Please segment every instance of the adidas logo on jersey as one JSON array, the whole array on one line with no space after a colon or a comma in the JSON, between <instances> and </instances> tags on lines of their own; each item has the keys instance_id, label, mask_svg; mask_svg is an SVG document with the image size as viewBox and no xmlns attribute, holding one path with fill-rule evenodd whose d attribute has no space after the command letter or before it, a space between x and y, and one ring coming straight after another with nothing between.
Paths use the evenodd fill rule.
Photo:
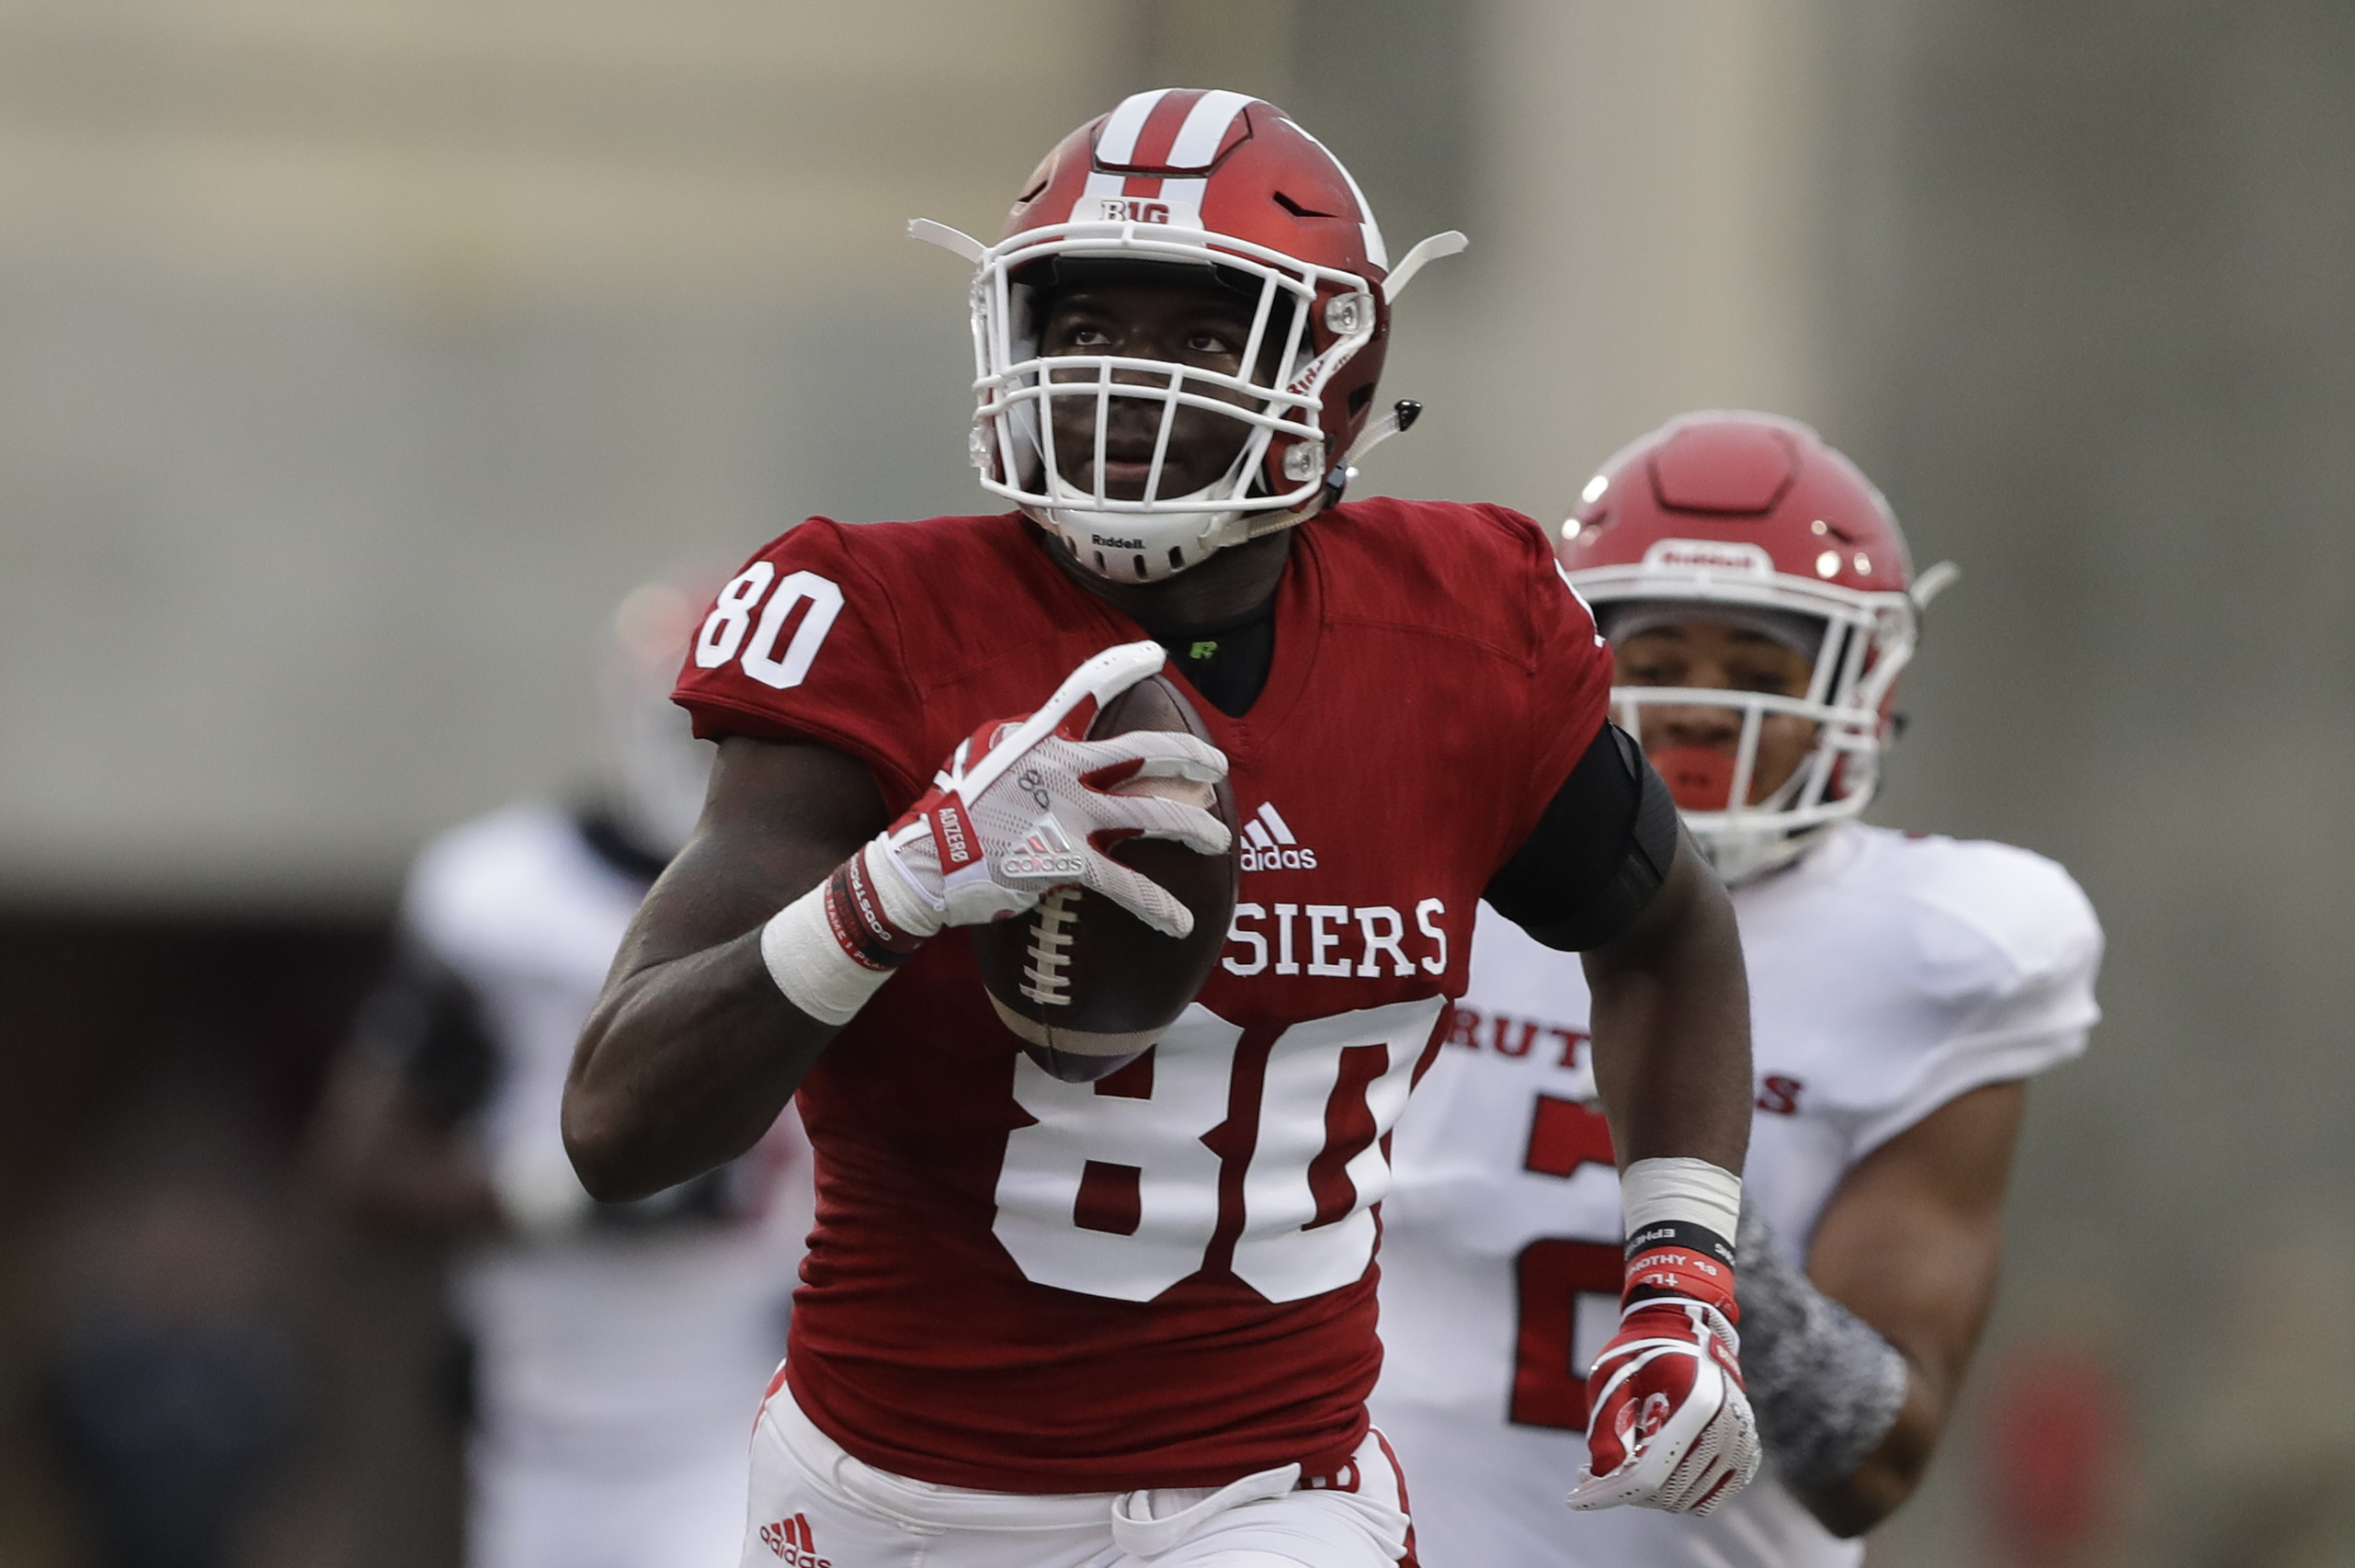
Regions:
<instances>
[{"instance_id":1,"label":"adidas logo on jersey","mask_svg":"<svg viewBox=\"0 0 2355 1568\"><path fill-rule=\"evenodd\" d=\"M797 1513L792 1517L761 1527L758 1534L761 1541L790 1568L833 1568L829 1561L817 1556L811 1527L805 1515Z\"/></svg>"},{"instance_id":2,"label":"adidas logo on jersey","mask_svg":"<svg viewBox=\"0 0 2355 1568\"><path fill-rule=\"evenodd\" d=\"M1245 845L1240 855L1241 870L1316 869L1317 861L1315 850L1299 846L1298 840L1271 802L1263 804L1244 827Z\"/></svg>"}]
</instances>

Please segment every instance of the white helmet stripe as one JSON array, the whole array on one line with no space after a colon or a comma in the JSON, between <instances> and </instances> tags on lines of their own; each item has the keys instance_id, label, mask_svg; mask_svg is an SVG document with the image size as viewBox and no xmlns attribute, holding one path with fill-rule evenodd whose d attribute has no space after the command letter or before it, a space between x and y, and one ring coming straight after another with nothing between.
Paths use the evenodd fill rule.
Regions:
<instances>
[{"instance_id":1,"label":"white helmet stripe","mask_svg":"<svg viewBox=\"0 0 2355 1568\"><path fill-rule=\"evenodd\" d=\"M1348 185L1360 210L1361 233L1368 260L1372 266L1388 271L1389 264L1385 244L1370 203L1347 166L1319 141L1295 121L1288 119L1284 122L1324 152Z\"/></svg>"},{"instance_id":2,"label":"white helmet stripe","mask_svg":"<svg viewBox=\"0 0 2355 1568\"><path fill-rule=\"evenodd\" d=\"M1174 206L1180 205L1199 210L1204 197L1208 181L1204 178L1168 178L1162 181L1158 199Z\"/></svg>"},{"instance_id":3,"label":"white helmet stripe","mask_svg":"<svg viewBox=\"0 0 2355 1568\"><path fill-rule=\"evenodd\" d=\"M1232 122L1252 98L1247 95L1223 90L1206 91L1191 108L1173 144L1166 166L1177 169L1208 168L1212 165Z\"/></svg>"},{"instance_id":4,"label":"white helmet stripe","mask_svg":"<svg viewBox=\"0 0 2355 1568\"><path fill-rule=\"evenodd\" d=\"M1172 89L1161 88L1134 94L1121 102L1108 118L1097 142L1096 160L1101 164L1122 165L1132 162L1140 135L1152 111Z\"/></svg>"}]
</instances>

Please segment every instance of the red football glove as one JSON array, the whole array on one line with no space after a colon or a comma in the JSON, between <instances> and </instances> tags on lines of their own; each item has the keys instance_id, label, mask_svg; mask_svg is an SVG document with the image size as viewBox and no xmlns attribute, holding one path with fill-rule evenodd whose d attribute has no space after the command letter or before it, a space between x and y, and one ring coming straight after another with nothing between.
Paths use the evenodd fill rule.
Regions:
<instances>
[{"instance_id":1,"label":"red football glove","mask_svg":"<svg viewBox=\"0 0 2355 1568\"><path fill-rule=\"evenodd\" d=\"M1631 1504L1677 1513L1707 1514L1747 1483L1759 1467L1760 1447L1739 1368L1732 1247L1697 1224L1669 1223L1649 1226L1631 1242L1620 1332L1598 1352L1589 1375L1588 1461L1567 1500L1574 1508L1593 1509Z\"/></svg>"}]
</instances>

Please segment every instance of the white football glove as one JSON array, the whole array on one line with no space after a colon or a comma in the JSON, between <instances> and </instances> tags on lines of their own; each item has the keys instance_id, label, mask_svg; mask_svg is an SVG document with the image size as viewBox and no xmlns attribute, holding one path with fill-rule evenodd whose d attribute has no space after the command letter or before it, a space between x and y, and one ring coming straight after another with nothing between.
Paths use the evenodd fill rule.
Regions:
<instances>
[{"instance_id":1,"label":"white football glove","mask_svg":"<svg viewBox=\"0 0 2355 1568\"><path fill-rule=\"evenodd\" d=\"M960 744L928 792L877 840L882 857L925 902L896 922L920 938L945 926L979 924L1026 912L1054 888L1077 885L1104 895L1164 934L1183 938L1193 928L1190 911L1161 887L1100 853L1098 843L1136 836L1175 840L1201 854L1224 853L1229 831L1207 810L1153 794L1109 791L1139 779L1178 779L1206 787L1224 778L1228 765L1221 752L1189 734L1139 731L1097 742L1081 738L1103 704L1163 668L1166 656L1157 642L1139 642L1105 650L1074 670L1042 708L1023 719L986 723Z\"/></svg>"},{"instance_id":2,"label":"white football glove","mask_svg":"<svg viewBox=\"0 0 2355 1568\"><path fill-rule=\"evenodd\" d=\"M1035 713L984 724L963 742L910 811L762 928L761 955L779 988L809 1016L836 1026L848 1021L893 969L944 926L984 923L1024 913L1057 888L1079 886L1100 893L1164 934L1183 938L1193 931L1192 913L1167 891L1102 852L1130 836L1171 839L1204 855L1226 852L1232 835L1204 804L1228 767L1219 750L1189 734L1142 731L1090 742L1085 733L1103 704L1161 669L1166 655L1150 641L1114 646L1082 663Z\"/></svg>"},{"instance_id":3,"label":"white football glove","mask_svg":"<svg viewBox=\"0 0 2355 1568\"><path fill-rule=\"evenodd\" d=\"M1573 1508L1592 1509L1631 1505L1677 1513L1707 1514L1746 1486L1759 1468L1761 1450L1740 1369L1730 1248L1720 1256L1672 1240L1641 1248L1630 1261L1620 1332L1598 1352L1589 1375L1588 1461L1567 1500Z\"/></svg>"}]
</instances>

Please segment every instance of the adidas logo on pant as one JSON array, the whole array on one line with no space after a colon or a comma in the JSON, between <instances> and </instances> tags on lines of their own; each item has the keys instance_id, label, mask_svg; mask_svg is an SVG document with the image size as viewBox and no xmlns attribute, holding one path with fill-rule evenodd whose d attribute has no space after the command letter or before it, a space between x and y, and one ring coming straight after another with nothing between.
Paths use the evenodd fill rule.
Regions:
<instances>
[{"instance_id":1,"label":"adidas logo on pant","mask_svg":"<svg viewBox=\"0 0 2355 1568\"><path fill-rule=\"evenodd\" d=\"M830 1561L817 1557L812 1530L804 1514L796 1514L792 1517L762 1527L758 1533L760 1540L789 1568L831 1568Z\"/></svg>"},{"instance_id":2,"label":"adidas logo on pant","mask_svg":"<svg viewBox=\"0 0 2355 1568\"><path fill-rule=\"evenodd\" d=\"M1241 870L1304 869L1317 868L1316 851L1303 846L1271 802L1264 804L1245 824L1243 835L1245 842L1239 857Z\"/></svg>"}]
</instances>

